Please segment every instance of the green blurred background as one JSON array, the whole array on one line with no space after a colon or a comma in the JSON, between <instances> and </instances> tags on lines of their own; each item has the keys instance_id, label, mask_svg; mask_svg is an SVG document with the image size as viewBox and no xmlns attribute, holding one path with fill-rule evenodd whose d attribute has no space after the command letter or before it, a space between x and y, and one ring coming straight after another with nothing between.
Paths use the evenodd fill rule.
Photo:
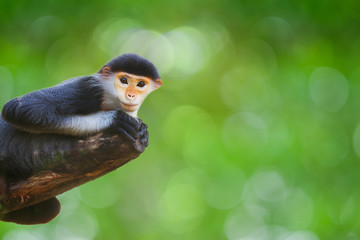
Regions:
<instances>
[{"instance_id":1,"label":"green blurred background","mask_svg":"<svg viewBox=\"0 0 360 240\"><path fill-rule=\"evenodd\" d=\"M49 87L71 77L92 74L111 58L126 52L137 53L151 60L159 70L165 85L147 98L138 115L149 125L150 146L139 158L102 178L61 195L62 210L59 216L49 224L36 226L24 226L0 222L0 235L4 240L91 239L142 239L146 240L177 239L254 239L307 240L330 239L360 239L360 188L360 164L360 100L360 18L358 1L269 0L253 1L212 0L176 1L154 0L50 1L0 0L0 106L12 98L40 88Z\"/></svg>"}]
</instances>

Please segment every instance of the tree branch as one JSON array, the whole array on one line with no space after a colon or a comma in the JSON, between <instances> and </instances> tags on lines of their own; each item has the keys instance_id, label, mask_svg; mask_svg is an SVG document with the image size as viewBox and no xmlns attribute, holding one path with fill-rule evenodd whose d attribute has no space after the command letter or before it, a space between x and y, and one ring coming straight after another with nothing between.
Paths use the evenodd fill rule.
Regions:
<instances>
[{"instance_id":1,"label":"tree branch","mask_svg":"<svg viewBox=\"0 0 360 240\"><path fill-rule=\"evenodd\" d=\"M53 135L42 135L31 141L29 147L34 155L39 159L46 158L46 166L43 166L34 172L32 176L24 180L13 181L8 183L8 190L0 202L1 206L0 213L5 213L19 209L47 200L73 188L102 176L114 170L140 155L146 149L138 140L134 143L126 137L122 135L116 135L109 133L101 133L84 139Z\"/></svg>"}]
</instances>

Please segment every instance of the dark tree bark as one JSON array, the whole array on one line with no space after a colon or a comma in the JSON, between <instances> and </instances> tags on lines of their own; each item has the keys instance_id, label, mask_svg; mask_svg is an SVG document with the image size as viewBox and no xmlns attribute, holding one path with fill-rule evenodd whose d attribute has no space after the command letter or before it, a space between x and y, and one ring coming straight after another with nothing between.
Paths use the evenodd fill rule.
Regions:
<instances>
[{"instance_id":1,"label":"dark tree bark","mask_svg":"<svg viewBox=\"0 0 360 240\"><path fill-rule=\"evenodd\" d=\"M28 178L22 180L10 181L7 193L2 195L0 213L5 213L36 204L52 198L66 191L102 176L114 170L140 155L146 147L138 140L134 143L125 136L108 133L100 133L84 139L53 135L45 135L37 137L33 142L29 141L33 154L40 158L46 158L47 165L38 169Z\"/></svg>"}]
</instances>

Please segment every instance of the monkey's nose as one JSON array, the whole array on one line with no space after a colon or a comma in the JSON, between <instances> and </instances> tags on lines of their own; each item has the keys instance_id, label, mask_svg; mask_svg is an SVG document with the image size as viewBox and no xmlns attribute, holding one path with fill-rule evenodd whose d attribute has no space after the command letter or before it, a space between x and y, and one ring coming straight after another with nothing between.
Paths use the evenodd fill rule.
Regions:
<instances>
[{"instance_id":1,"label":"monkey's nose","mask_svg":"<svg viewBox=\"0 0 360 240\"><path fill-rule=\"evenodd\" d=\"M135 98L136 95L134 94L128 94L126 95L130 98Z\"/></svg>"}]
</instances>

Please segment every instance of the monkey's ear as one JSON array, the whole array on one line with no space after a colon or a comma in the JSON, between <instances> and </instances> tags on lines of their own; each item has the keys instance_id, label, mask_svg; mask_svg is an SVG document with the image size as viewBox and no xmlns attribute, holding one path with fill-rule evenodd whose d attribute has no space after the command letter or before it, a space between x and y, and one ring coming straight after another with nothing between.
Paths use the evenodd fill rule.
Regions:
<instances>
[{"instance_id":1,"label":"monkey's ear","mask_svg":"<svg viewBox=\"0 0 360 240\"><path fill-rule=\"evenodd\" d=\"M154 80L154 90L155 90L162 86L162 80L159 78L158 78Z\"/></svg>"},{"instance_id":2,"label":"monkey's ear","mask_svg":"<svg viewBox=\"0 0 360 240\"><path fill-rule=\"evenodd\" d=\"M98 73L104 75L109 76L112 72L110 67L109 66L105 66L101 68Z\"/></svg>"}]
</instances>

